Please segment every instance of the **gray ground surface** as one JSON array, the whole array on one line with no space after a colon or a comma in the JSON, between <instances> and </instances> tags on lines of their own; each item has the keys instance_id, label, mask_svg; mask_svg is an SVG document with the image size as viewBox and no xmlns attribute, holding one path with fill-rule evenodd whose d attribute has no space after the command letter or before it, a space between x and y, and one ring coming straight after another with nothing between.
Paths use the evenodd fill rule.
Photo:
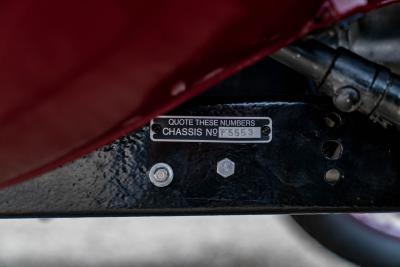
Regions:
<instances>
[{"instance_id":1,"label":"gray ground surface","mask_svg":"<svg viewBox=\"0 0 400 267\"><path fill-rule=\"evenodd\" d=\"M165 267L174 266L290 266L335 266L339 267L352 266L325 250L303 233L285 216L219 216L217 217L176 217L144 218L98 218L76 219L55 219L47 221L40 221L36 219L14 220L0 220L0 266L33 266L42 267L55 266L64 267L71 266L96 267L109 266L142 266L146 267L161 266Z\"/></svg>"}]
</instances>

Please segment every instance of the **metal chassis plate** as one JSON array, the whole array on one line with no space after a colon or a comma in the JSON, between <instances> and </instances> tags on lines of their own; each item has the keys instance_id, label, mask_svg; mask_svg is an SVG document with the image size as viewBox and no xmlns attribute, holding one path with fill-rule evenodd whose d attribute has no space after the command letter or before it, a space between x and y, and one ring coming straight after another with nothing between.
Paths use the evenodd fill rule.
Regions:
<instances>
[{"instance_id":1,"label":"metal chassis plate","mask_svg":"<svg viewBox=\"0 0 400 267\"><path fill-rule=\"evenodd\" d=\"M271 142L272 138L272 121L270 117L250 117L216 116L177 116L171 115L169 116L160 116L152 120L150 124L150 139L154 142L182 142L205 143L237 143L241 144L252 143L267 143ZM223 120L264 120L266 121L263 125L255 126L260 129L260 140L250 140L243 138L232 138L210 137L210 139L200 138L195 139L181 138L165 139L155 137L156 134L152 127L157 123L161 123L159 119L168 119L173 118L178 119L182 118L186 119L198 119ZM268 127L269 131L267 135L266 133L263 140L263 135L261 131L262 126ZM213 129L218 129L219 134L221 126L213 126ZM239 126L238 128L248 129L248 127L244 126ZM203 126L194 125L202 129L207 129Z\"/></svg>"}]
</instances>

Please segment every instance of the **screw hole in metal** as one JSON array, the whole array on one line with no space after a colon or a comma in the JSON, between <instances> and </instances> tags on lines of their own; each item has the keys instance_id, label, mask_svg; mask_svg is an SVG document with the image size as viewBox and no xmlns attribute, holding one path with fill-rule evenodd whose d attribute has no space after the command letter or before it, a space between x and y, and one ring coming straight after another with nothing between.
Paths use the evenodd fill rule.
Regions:
<instances>
[{"instance_id":1,"label":"screw hole in metal","mask_svg":"<svg viewBox=\"0 0 400 267\"><path fill-rule=\"evenodd\" d=\"M152 124L151 129L154 133L160 133L162 129L161 125L157 124Z\"/></svg>"},{"instance_id":2,"label":"screw hole in metal","mask_svg":"<svg viewBox=\"0 0 400 267\"><path fill-rule=\"evenodd\" d=\"M343 151L343 146L339 141L333 140L327 140L329 141L325 141L322 145L322 153L325 158L331 160L337 160L341 158Z\"/></svg>"},{"instance_id":3,"label":"screw hole in metal","mask_svg":"<svg viewBox=\"0 0 400 267\"><path fill-rule=\"evenodd\" d=\"M333 128L337 128L342 124L342 120L340 115L336 113L333 112L328 114L324 117L324 122L327 127L333 129Z\"/></svg>"}]
</instances>

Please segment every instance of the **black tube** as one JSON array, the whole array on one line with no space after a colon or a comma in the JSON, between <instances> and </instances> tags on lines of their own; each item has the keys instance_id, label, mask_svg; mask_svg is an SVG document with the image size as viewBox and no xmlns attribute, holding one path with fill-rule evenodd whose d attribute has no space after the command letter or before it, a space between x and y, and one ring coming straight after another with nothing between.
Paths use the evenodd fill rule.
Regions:
<instances>
[{"instance_id":1,"label":"black tube","mask_svg":"<svg viewBox=\"0 0 400 267\"><path fill-rule=\"evenodd\" d=\"M326 74L330 68L335 58L335 50L329 47L324 45L317 41L313 40L299 42L294 45L283 48L271 56L271 57L280 62L288 66L298 72L308 77L313 80L319 85L323 80Z\"/></svg>"},{"instance_id":2,"label":"black tube","mask_svg":"<svg viewBox=\"0 0 400 267\"><path fill-rule=\"evenodd\" d=\"M351 112L356 110L364 114L368 115L371 119L380 123L385 127L391 125L400 126L400 77L392 73L386 68L359 56L348 50L341 48L336 50L314 40L300 42L282 49L271 57L315 81L318 86L319 93L327 95L332 97L334 105L343 112Z\"/></svg>"}]
</instances>

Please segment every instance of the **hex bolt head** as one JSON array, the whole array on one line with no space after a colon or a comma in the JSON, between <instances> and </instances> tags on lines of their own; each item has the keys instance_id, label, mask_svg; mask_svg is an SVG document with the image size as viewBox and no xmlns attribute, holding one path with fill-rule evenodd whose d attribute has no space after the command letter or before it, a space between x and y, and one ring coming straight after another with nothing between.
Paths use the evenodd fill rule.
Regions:
<instances>
[{"instance_id":1,"label":"hex bolt head","mask_svg":"<svg viewBox=\"0 0 400 267\"><path fill-rule=\"evenodd\" d=\"M227 158L224 158L217 163L217 173L223 177L226 178L234 174L235 172L235 163L231 160Z\"/></svg>"},{"instance_id":2,"label":"hex bolt head","mask_svg":"<svg viewBox=\"0 0 400 267\"><path fill-rule=\"evenodd\" d=\"M169 185L172 181L174 176L171 166L165 163L158 163L154 165L150 168L149 174L149 178L150 180L155 186L160 187L165 187Z\"/></svg>"}]
</instances>

